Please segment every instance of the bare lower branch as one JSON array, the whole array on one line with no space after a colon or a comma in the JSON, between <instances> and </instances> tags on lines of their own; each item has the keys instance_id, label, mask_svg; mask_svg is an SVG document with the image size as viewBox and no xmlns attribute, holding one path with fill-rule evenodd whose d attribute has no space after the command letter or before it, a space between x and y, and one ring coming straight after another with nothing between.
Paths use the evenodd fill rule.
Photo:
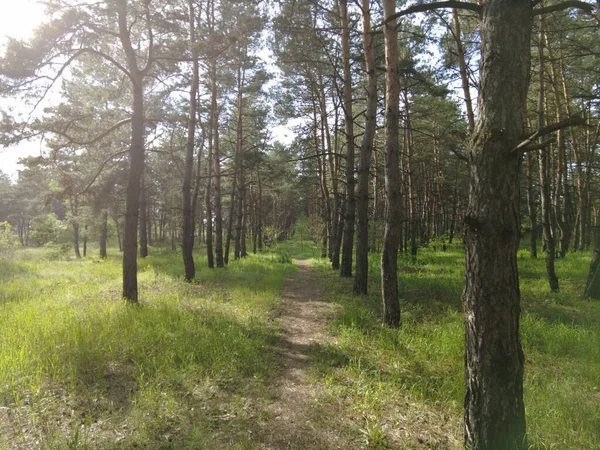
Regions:
<instances>
[{"instance_id":1,"label":"bare lower branch","mask_svg":"<svg viewBox=\"0 0 600 450\"><path fill-rule=\"evenodd\" d=\"M551 144L555 143L557 139L555 137L551 137L539 143L533 143L533 142L525 146L520 149L521 152L526 152L544 149L545 148L549 146Z\"/></svg>"},{"instance_id":2,"label":"bare lower branch","mask_svg":"<svg viewBox=\"0 0 600 450\"><path fill-rule=\"evenodd\" d=\"M545 136L559 130L570 127L575 126L585 125L586 121L582 116L576 115L557 123L549 125L538 130L531 135L526 139L516 146L512 151L514 152L519 151L523 151L523 149L529 147L537 138Z\"/></svg>"},{"instance_id":3,"label":"bare lower branch","mask_svg":"<svg viewBox=\"0 0 600 450\"><path fill-rule=\"evenodd\" d=\"M563 2L556 4L540 8L534 10L534 15L542 15L558 11L561 11L570 8L574 8L582 10L590 14L593 14L595 8L594 5L582 1L574 0L568 0Z\"/></svg>"},{"instance_id":4,"label":"bare lower branch","mask_svg":"<svg viewBox=\"0 0 600 450\"><path fill-rule=\"evenodd\" d=\"M435 2L415 5L400 11L385 19L385 24L391 21L414 13L430 11L445 8L450 8L468 10L481 14L482 9L481 5L460 1L455 1L451 0L449 1Z\"/></svg>"}]
</instances>

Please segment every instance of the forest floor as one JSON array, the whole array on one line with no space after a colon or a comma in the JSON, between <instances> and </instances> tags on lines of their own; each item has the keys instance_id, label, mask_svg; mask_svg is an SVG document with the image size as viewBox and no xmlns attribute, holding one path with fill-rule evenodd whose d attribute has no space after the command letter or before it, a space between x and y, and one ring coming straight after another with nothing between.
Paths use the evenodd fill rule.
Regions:
<instances>
[{"instance_id":1,"label":"forest floor","mask_svg":"<svg viewBox=\"0 0 600 450\"><path fill-rule=\"evenodd\" d=\"M370 254L369 296L354 296L351 278L340 278L311 242L280 243L277 248L239 260L220 270L208 270L203 252L195 254L199 276L194 284L182 280L181 254L158 250L139 262L140 306L132 307L120 299L121 261L116 249L105 261L91 256L78 260L53 248L20 250L0 262L0 450L111 449L310 450L461 449L464 333L460 298L463 281L464 254L458 244L443 252L432 247L420 249L417 263L402 255L399 259L402 325L398 330L382 326L378 254ZM544 278L544 259L532 260L525 251L518 252L523 309L521 335L526 358L525 395L529 441L533 449L600 448L600 303L580 298L590 255L572 253L557 262L562 292L550 294Z\"/></svg>"},{"instance_id":2,"label":"forest floor","mask_svg":"<svg viewBox=\"0 0 600 450\"><path fill-rule=\"evenodd\" d=\"M276 431L266 435L270 449L350 449L355 446L348 440L348 436L339 429L330 429L331 422L325 418L316 416L319 400L323 393L318 384L311 380L310 367L311 352L315 346L325 346L332 337L328 332L327 325L339 310L336 304L326 300L327 296L319 284L306 259L300 259L295 261L299 268L298 272L288 279L283 287L282 300L278 318L280 338L278 352L281 365L279 375L275 381L276 393L275 401L266 408L272 415L271 421L265 423L265 428Z\"/></svg>"}]
</instances>

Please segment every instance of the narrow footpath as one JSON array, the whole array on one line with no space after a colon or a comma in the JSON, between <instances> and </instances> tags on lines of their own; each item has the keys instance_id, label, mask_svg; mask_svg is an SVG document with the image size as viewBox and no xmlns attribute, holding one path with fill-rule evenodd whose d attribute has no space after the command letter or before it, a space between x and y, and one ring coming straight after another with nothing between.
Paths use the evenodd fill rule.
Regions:
<instances>
[{"instance_id":1,"label":"narrow footpath","mask_svg":"<svg viewBox=\"0 0 600 450\"><path fill-rule=\"evenodd\" d=\"M285 283L283 293L283 302L279 318L281 338L279 352L281 360L281 372L276 383L276 399L268 408L272 420L269 421L272 428L266 449L272 450L295 449L351 449L356 447L345 440L341 430L332 429L327 417L319 417L318 398L322 388L310 380L310 353L315 346L326 345L331 336L327 334L326 325L336 314L337 304L326 301L315 276L306 260L297 260L298 272Z\"/></svg>"}]
</instances>

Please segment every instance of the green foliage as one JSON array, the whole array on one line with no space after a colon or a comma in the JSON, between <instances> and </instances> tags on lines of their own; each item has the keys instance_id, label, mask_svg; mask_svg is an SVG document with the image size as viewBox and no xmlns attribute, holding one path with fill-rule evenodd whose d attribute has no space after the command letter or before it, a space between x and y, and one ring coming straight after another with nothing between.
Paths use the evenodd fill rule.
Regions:
<instances>
[{"instance_id":1,"label":"green foliage","mask_svg":"<svg viewBox=\"0 0 600 450\"><path fill-rule=\"evenodd\" d=\"M0 222L0 257L7 257L11 256L16 245L15 239L12 233L12 226L7 222Z\"/></svg>"},{"instance_id":2,"label":"green foliage","mask_svg":"<svg viewBox=\"0 0 600 450\"><path fill-rule=\"evenodd\" d=\"M30 239L38 245L38 246L50 243L55 243L59 236L60 232L66 228L66 225L58 219L54 213L50 213L46 214L37 215L32 221Z\"/></svg>"}]
</instances>

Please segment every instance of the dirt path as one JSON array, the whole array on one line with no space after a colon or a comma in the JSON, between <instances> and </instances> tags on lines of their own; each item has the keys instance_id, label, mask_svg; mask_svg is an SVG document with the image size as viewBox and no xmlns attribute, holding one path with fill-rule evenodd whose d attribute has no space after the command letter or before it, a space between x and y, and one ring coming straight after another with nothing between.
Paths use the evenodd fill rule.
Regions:
<instances>
[{"instance_id":1,"label":"dirt path","mask_svg":"<svg viewBox=\"0 0 600 450\"><path fill-rule=\"evenodd\" d=\"M336 304L325 301L317 280L306 260L297 260L298 272L285 283L283 294L283 305L279 319L281 334L281 339L279 351L282 365L281 373L276 384L277 399L268 408L271 418L270 424L272 428L267 449L348 449L353 447L344 441L342 433L330 428L327 417L318 417L318 396L321 391L320 387L311 382L309 372L310 354L314 346L327 344L326 323L336 314Z\"/></svg>"}]
</instances>

